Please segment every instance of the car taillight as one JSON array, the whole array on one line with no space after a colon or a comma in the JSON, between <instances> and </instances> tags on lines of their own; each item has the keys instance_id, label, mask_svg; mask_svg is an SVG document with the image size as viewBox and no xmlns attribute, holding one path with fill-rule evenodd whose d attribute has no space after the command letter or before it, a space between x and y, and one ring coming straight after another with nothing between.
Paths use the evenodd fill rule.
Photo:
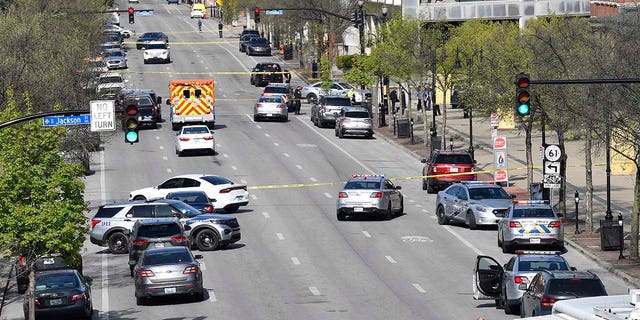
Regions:
<instances>
[{"instance_id":1,"label":"car taillight","mask_svg":"<svg viewBox=\"0 0 640 320\"><path fill-rule=\"evenodd\" d=\"M193 274L197 273L198 268L196 267L198 266L188 266L184 268L183 274Z\"/></svg>"},{"instance_id":2,"label":"car taillight","mask_svg":"<svg viewBox=\"0 0 640 320\"><path fill-rule=\"evenodd\" d=\"M133 245L143 245L147 243L147 240L145 239L138 239L133 241Z\"/></svg>"},{"instance_id":3,"label":"car taillight","mask_svg":"<svg viewBox=\"0 0 640 320\"><path fill-rule=\"evenodd\" d=\"M209 140L213 140L213 137L211 136L208 136L204 137L204 140L209 141Z\"/></svg>"},{"instance_id":4,"label":"car taillight","mask_svg":"<svg viewBox=\"0 0 640 320\"><path fill-rule=\"evenodd\" d=\"M261 107L261 104L256 104L255 108L256 107L257 108Z\"/></svg>"},{"instance_id":5,"label":"car taillight","mask_svg":"<svg viewBox=\"0 0 640 320\"><path fill-rule=\"evenodd\" d=\"M189 141L190 139L186 137L182 137L178 139L181 141Z\"/></svg>"},{"instance_id":6,"label":"car taillight","mask_svg":"<svg viewBox=\"0 0 640 320\"><path fill-rule=\"evenodd\" d=\"M438 172L438 168L435 166L434 165L431 169L432 173L437 173Z\"/></svg>"},{"instance_id":7,"label":"car taillight","mask_svg":"<svg viewBox=\"0 0 640 320\"><path fill-rule=\"evenodd\" d=\"M186 237L184 236L175 236L171 238L172 241L177 242L182 242L186 241Z\"/></svg>"},{"instance_id":8,"label":"car taillight","mask_svg":"<svg viewBox=\"0 0 640 320\"><path fill-rule=\"evenodd\" d=\"M323 105L322 108L323 112L326 112L326 105Z\"/></svg>"},{"instance_id":9,"label":"car taillight","mask_svg":"<svg viewBox=\"0 0 640 320\"><path fill-rule=\"evenodd\" d=\"M277 106L279 107L277 108L284 109L285 105L284 107L284 104L281 104Z\"/></svg>"},{"instance_id":10,"label":"car taillight","mask_svg":"<svg viewBox=\"0 0 640 320\"><path fill-rule=\"evenodd\" d=\"M92 229L96 227L95 226L101 222L101 220L93 219L91 221L91 225Z\"/></svg>"},{"instance_id":11,"label":"car taillight","mask_svg":"<svg viewBox=\"0 0 640 320\"><path fill-rule=\"evenodd\" d=\"M557 299L545 296L543 296L541 300L541 306L544 307L552 307L553 305L557 300Z\"/></svg>"},{"instance_id":12,"label":"car taillight","mask_svg":"<svg viewBox=\"0 0 640 320\"><path fill-rule=\"evenodd\" d=\"M528 284L529 282L528 278L525 276L514 276L514 283L517 284Z\"/></svg>"},{"instance_id":13,"label":"car taillight","mask_svg":"<svg viewBox=\"0 0 640 320\"><path fill-rule=\"evenodd\" d=\"M382 194L384 193L380 192L373 192L372 194L371 192L370 198L382 198Z\"/></svg>"},{"instance_id":14,"label":"car taillight","mask_svg":"<svg viewBox=\"0 0 640 320\"><path fill-rule=\"evenodd\" d=\"M222 194L226 193L229 193L231 190L231 188L224 188L226 189L222 189L218 192Z\"/></svg>"},{"instance_id":15,"label":"car taillight","mask_svg":"<svg viewBox=\"0 0 640 320\"><path fill-rule=\"evenodd\" d=\"M548 227L555 228L559 228L561 226L560 221L553 221L548 224Z\"/></svg>"},{"instance_id":16,"label":"car taillight","mask_svg":"<svg viewBox=\"0 0 640 320\"><path fill-rule=\"evenodd\" d=\"M203 212L211 213L214 212L214 207L211 205L205 205L203 208Z\"/></svg>"},{"instance_id":17,"label":"car taillight","mask_svg":"<svg viewBox=\"0 0 640 320\"><path fill-rule=\"evenodd\" d=\"M155 108L156 107L152 108L151 112L154 117L156 114L156 109Z\"/></svg>"},{"instance_id":18,"label":"car taillight","mask_svg":"<svg viewBox=\"0 0 640 320\"><path fill-rule=\"evenodd\" d=\"M143 269L138 272L139 276L144 278L145 277L154 277L155 275L153 271L151 270Z\"/></svg>"},{"instance_id":19,"label":"car taillight","mask_svg":"<svg viewBox=\"0 0 640 320\"><path fill-rule=\"evenodd\" d=\"M73 303L80 300L84 300L84 296L83 294L79 294L77 295L73 295L71 299L71 303Z\"/></svg>"},{"instance_id":20,"label":"car taillight","mask_svg":"<svg viewBox=\"0 0 640 320\"><path fill-rule=\"evenodd\" d=\"M41 304L38 299L34 299L34 303L36 306L40 306Z\"/></svg>"},{"instance_id":21,"label":"car taillight","mask_svg":"<svg viewBox=\"0 0 640 320\"><path fill-rule=\"evenodd\" d=\"M339 192L339 198L348 198L348 194L345 192Z\"/></svg>"},{"instance_id":22,"label":"car taillight","mask_svg":"<svg viewBox=\"0 0 640 320\"><path fill-rule=\"evenodd\" d=\"M521 224L519 222L515 221L510 221L509 223L509 227L512 228L520 228L521 226Z\"/></svg>"}]
</instances>

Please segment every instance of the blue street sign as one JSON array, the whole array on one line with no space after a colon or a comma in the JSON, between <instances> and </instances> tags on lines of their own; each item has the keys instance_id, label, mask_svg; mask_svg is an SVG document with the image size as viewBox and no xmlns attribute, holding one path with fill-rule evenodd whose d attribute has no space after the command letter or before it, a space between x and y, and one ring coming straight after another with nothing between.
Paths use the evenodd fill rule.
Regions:
<instances>
[{"instance_id":1,"label":"blue street sign","mask_svg":"<svg viewBox=\"0 0 640 320\"><path fill-rule=\"evenodd\" d=\"M138 10L140 11L135 11L135 15L138 16L153 16L154 11L152 10Z\"/></svg>"},{"instance_id":2,"label":"blue street sign","mask_svg":"<svg viewBox=\"0 0 640 320\"><path fill-rule=\"evenodd\" d=\"M52 126L58 126L81 125L86 125L90 124L90 114L83 114L78 116L49 116L43 118L43 124L45 127Z\"/></svg>"},{"instance_id":3,"label":"blue street sign","mask_svg":"<svg viewBox=\"0 0 640 320\"><path fill-rule=\"evenodd\" d=\"M265 10L266 15L281 15L283 14L283 10Z\"/></svg>"}]
</instances>

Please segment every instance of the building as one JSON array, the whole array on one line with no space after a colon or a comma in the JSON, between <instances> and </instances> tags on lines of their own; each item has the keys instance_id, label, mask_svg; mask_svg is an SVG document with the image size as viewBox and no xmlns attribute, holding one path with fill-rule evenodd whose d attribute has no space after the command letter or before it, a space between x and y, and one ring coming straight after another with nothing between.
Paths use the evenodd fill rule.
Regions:
<instances>
[{"instance_id":1,"label":"building","mask_svg":"<svg viewBox=\"0 0 640 320\"><path fill-rule=\"evenodd\" d=\"M636 11L640 11L640 1L628 0L613 0L609 1L591 1L591 16L603 16L616 15L628 12Z\"/></svg>"}]
</instances>

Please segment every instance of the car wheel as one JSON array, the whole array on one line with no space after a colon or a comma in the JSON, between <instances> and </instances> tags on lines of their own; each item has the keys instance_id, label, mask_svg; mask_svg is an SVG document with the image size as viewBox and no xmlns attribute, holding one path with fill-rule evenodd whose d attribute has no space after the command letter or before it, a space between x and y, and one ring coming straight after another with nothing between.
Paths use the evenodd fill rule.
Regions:
<instances>
[{"instance_id":1,"label":"car wheel","mask_svg":"<svg viewBox=\"0 0 640 320\"><path fill-rule=\"evenodd\" d=\"M130 267L130 276L133 277L134 277L134 270L135 266L133 265L128 266Z\"/></svg>"},{"instance_id":2,"label":"car wheel","mask_svg":"<svg viewBox=\"0 0 640 320\"><path fill-rule=\"evenodd\" d=\"M469 227L470 230L475 230L477 229L477 225L475 216L473 212L469 211L466 216L466 222Z\"/></svg>"},{"instance_id":3,"label":"car wheel","mask_svg":"<svg viewBox=\"0 0 640 320\"><path fill-rule=\"evenodd\" d=\"M251 85L255 85L255 80L254 82L253 78L250 78L250 83Z\"/></svg>"},{"instance_id":4,"label":"car wheel","mask_svg":"<svg viewBox=\"0 0 640 320\"><path fill-rule=\"evenodd\" d=\"M390 201L388 204L388 207L384 217L385 219L386 220L390 220L394 217L391 203Z\"/></svg>"},{"instance_id":5,"label":"car wheel","mask_svg":"<svg viewBox=\"0 0 640 320\"><path fill-rule=\"evenodd\" d=\"M121 232L114 232L109 238L108 242L108 246L110 250L113 254L123 254L128 252L128 237L126 236Z\"/></svg>"},{"instance_id":6,"label":"car wheel","mask_svg":"<svg viewBox=\"0 0 640 320\"><path fill-rule=\"evenodd\" d=\"M148 61L147 60L143 60L143 64L148 64Z\"/></svg>"},{"instance_id":7,"label":"car wheel","mask_svg":"<svg viewBox=\"0 0 640 320\"><path fill-rule=\"evenodd\" d=\"M341 130L339 130L339 137L340 139L344 138L344 132Z\"/></svg>"},{"instance_id":8,"label":"car wheel","mask_svg":"<svg viewBox=\"0 0 640 320\"><path fill-rule=\"evenodd\" d=\"M255 122L259 121L259 117L255 115L254 115L253 119Z\"/></svg>"},{"instance_id":9,"label":"car wheel","mask_svg":"<svg viewBox=\"0 0 640 320\"><path fill-rule=\"evenodd\" d=\"M224 208L225 212L230 213L238 212L237 211L240 206L238 205L229 205L231 206L227 206Z\"/></svg>"},{"instance_id":10,"label":"car wheel","mask_svg":"<svg viewBox=\"0 0 640 320\"><path fill-rule=\"evenodd\" d=\"M502 252L505 253L511 253L512 249L512 245L508 242L503 240L502 243Z\"/></svg>"},{"instance_id":11,"label":"car wheel","mask_svg":"<svg viewBox=\"0 0 640 320\"><path fill-rule=\"evenodd\" d=\"M207 229L201 231L196 235L195 240L196 245L200 251L212 251L218 248L220 240L218 236L214 231Z\"/></svg>"},{"instance_id":12,"label":"car wheel","mask_svg":"<svg viewBox=\"0 0 640 320\"><path fill-rule=\"evenodd\" d=\"M441 225L446 225L449 223L448 219L445 214L445 212L443 206L439 206L436 212L438 223Z\"/></svg>"},{"instance_id":13,"label":"car wheel","mask_svg":"<svg viewBox=\"0 0 640 320\"><path fill-rule=\"evenodd\" d=\"M202 291L194 295L194 299L196 302L200 302L205 300L205 290L203 289Z\"/></svg>"},{"instance_id":14,"label":"car wheel","mask_svg":"<svg viewBox=\"0 0 640 320\"><path fill-rule=\"evenodd\" d=\"M398 216L399 214L399 216L404 214L404 208L403 199L401 199L400 207L397 213Z\"/></svg>"},{"instance_id":15,"label":"car wheel","mask_svg":"<svg viewBox=\"0 0 640 320\"><path fill-rule=\"evenodd\" d=\"M141 195L138 195L134 197L133 200L146 200L146 197Z\"/></svg>"},{"instance_id":16,"label":"car wheel","mask_svg":"<svg viewBox=\"0 0 640 320\"><path fill-rule=\"evenodd\" d=\"M427 190L428 186L427 187L427 182L424 178L422 181L422 190Z\"/></svg>"},{"instance_id":17,"label":"car wheel","mask_svg":"<svg viewBox=\"0 0 640 320\"><path fill-rule=\"evenodd\" d=\"M178 124L172 123L172 130L174 131L178 131L180 129L180 125Z\"/></svg>"},{"instance_id":18,"label":"car wheel","mask_svg":"<svg viewBox=\"0 0 640 320\"><path fill-rule=\"evenodd\" d=\"M142 297L136 297L136 305L141 306L146 305L147 303L147 299Z\"/></svg>"},{"instance_id":19,"label":"car wheel","mask_svg":"<svg viewBox=\"0 0 640 320\"><path fill-rule=\"evenodd\" d=\"M504 294L504 298L502 302L505 314L514 314L514 310L509 302L506 292ZM505 289L507 288L502 288Z\"/></svg>"},{"instance_id":20,"label":"car wheel","mask_svg":"<svg viewBox=\"0 0 640 320\"><path fill-rule=\"evenodd\" d=\"M338 212L337 213L337 220L340 221L345 221L346 219L346 215L344 213Z\"/></svg>"},{"instance_id":21,"label":"car wheel","mask_svg":"<svg viewBox=\"0 0 640 320\"><path fill-rule=\"evenodd\" d=\"M151 129L157 129L158 127L157 122L153 122L151 127L153 128Z\"/></svg>"},{"instance_id":22,"label":"car wheel","mask_svg":"<svg viewBox=\"0 0 640 320\"><path fill-rule=\"evenodd\" d=\"M498 235L497 240L498 247L502 247L502 241L500 239L500 235L499 237Z\"/></svg>"},{"instance_id":23,"label":"car wheel","mask_svg":"<svg viewBox=\"0 0 640 320\"><path fill-rule=\"evenodd\" d=\"M426 190L428 194L434 194L435 192L434 188L430 185L429 181L427 178L426 185Z\"/></svg>"},{"instance_id":24,"label":"car wheel","mask_svg":"<svg viewBox=\"0 0 640 320\"><path fill-rule=\"evenodd\" d=\"M317 101L317 96L315 94L311 93L307 95L307 102L311 104L315 104Z\"/></svg>"},{"instance_id":25,"label":"car wheel","mask_svg":"<svg viewBox=\"0 0 640 320\"><path fill-rule=\"evenodd\" d=\"M338 137L339 137L338 129L337 128L333 131L335 131L335 136Z\"/></svg>"}]
</instances>

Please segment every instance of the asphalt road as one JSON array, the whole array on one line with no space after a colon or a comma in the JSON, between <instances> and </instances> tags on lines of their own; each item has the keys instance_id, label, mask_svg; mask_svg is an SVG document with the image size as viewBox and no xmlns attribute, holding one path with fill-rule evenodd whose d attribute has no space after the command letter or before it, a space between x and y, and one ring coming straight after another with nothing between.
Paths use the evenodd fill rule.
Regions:
<instances>
[{"instance_id":1,"label":"asphalt road","mask_svg":"<svg viewBox=\"0 0 640 320\"><path fill-rule=\"evenodd\" d=\"M123 71L131 88L153 88L164 100L168 95L168 81L174 79L214 78L217 116L215 135L218 154L178 158L174 151L174 134L167 120L157 129L141 130L139 144L125 144L123 131L115 132L103 151L95 154L91 165L96 173L86 178L86 199L92 207L118 200L125 200L130 190L155 185L174 175L188 173L217 174L253 187L286 184L335 183L330 185L250 190L251 203L234 214L242 227L242 240L222 251L204 252L204 283L208 293L206 302L191 302L185 299L162 299L149 306L136 306L126 255L112 255L104 248L87 243L84 255L85 274L93 277L94 319L443 319L473 319L481 315L488 319L511 319L489 301L474 301L472 297L472 269L477 255L490 255L505 263L510 258L496 246L496 229L471 231L461 226L439 226L435 218L435 196L425 194L418 179L398 180L405 198L405 214L390 221L365 220L338 222L335 215L336 195L352 173L383 173L395 179L420 175L421 164L406 151L381 139L337 139L332 129L315 129L309 120L309 105L303 103L302 116L291 115L288 122L254 122L252 118L253 103L262 89L249 86L249 74L207 74L211 72L247 72L259 61L273 61L272 57L250 57L238 52L238 39L226 34L224 39L217 38L217 20L206 20L202 32L198 32L196 21L189 18L189 8L156 1L135 6L155 9L154 17L136 17L135 32L163 31L169 34L173 62L169 64L142 65L142 52L129 45L128 58L130 69ZM625 294L628 286L577 252L570 251L564 255L574 267L596 271L610 294ZM8 319L22 318L22 298L16 294L14 285L11 298L2 315ZM168 108L163 106L163 118L168 119Z\"/></svg>"}]
</instances>

